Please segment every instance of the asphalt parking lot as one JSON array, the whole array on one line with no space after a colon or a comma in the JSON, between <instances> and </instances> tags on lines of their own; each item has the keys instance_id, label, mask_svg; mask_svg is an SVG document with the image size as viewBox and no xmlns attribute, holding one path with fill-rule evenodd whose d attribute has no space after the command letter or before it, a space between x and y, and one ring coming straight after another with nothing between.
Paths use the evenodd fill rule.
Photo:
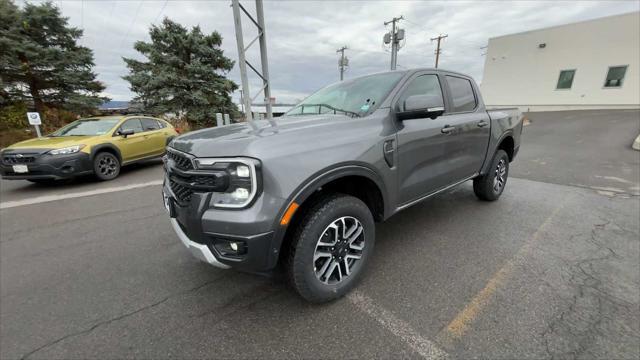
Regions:
<instances>
[{"instance_id":1,"label":"asphalt parking lot","mask_svg":"<svg viewBox=\"0 0 640 360\"><path fill-rule=\"evenodd\" d=\"M171 230L160 196L161 167L156 161L124 171L121 177L109 183L96 183L89 179L47 187L21 182L0 181L0 359L9 358L413 358L593 358L638 359L640 355L640 153L629 148L640 131L640 111L593 111L529 114L532 124L524 129L523 144L502 198L493 204L477 201L469 183L401 212L378 227L375 256L361 284L347 297L326 305L306 304L278 278L267 278L213 268L192 258Z\"/></svg>"}]
</instances>

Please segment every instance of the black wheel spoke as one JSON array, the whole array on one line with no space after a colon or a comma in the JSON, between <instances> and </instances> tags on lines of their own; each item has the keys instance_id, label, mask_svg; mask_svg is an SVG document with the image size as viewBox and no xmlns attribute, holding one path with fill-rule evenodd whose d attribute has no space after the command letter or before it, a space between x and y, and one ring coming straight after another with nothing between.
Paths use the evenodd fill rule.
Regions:
<instances>
[{"instance_id":1,"label":"black wheel spoke","mask_svg":"<svg viewBox=\"0 0 640 360\"><path fill-rule=\"evenodd\" d=\"M347 216L334 220L331 224L327 226L317 242L313 258L316 277L323 283L332 285L339 283L352 274L354 267L362 259L362 255L365 244L364 233L364 227L356 218Z\"/></svg>"}]
</instances>

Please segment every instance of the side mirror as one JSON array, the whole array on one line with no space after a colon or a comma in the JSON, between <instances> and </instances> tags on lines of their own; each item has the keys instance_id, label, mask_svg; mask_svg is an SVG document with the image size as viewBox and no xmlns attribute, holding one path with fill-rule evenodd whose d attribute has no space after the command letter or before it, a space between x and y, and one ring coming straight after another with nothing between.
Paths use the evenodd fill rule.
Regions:
<instances>
[{"instance_id":1,"label":"side mirror","mask_svg":"<svg viewBox=\"0 0 640 360\"><path fill-rule=\"evenodd\" d=\"M132 135L136 132L132 129L121 129L123 130L119 130L118 134L123 137L126 138L130 135Z\"/></svg>"},{"instance_id":2,"label":"side mirror","mask_svg":"<svg viewBox=\"0 0 640 360\"><path fill-rule=\"evenodd\" d=\"M397 114L398 119L403 120L421 118L429 118L434 119L441 115L444 111L444 105L442 96L432 95L413 95L406 99L403 104L399 104L399 108Z\"/></svg>"}]
</instances>

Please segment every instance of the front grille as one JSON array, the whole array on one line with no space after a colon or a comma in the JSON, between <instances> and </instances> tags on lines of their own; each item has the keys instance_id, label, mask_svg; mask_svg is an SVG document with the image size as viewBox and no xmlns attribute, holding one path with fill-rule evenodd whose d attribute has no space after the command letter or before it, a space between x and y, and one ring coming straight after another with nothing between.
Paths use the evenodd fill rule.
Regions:
<instances>
[{"instance_id":1,"label":"front grille","mask_svg":"<svg viewBox=\"0 0 640 360\"><path fill-rule=\"evenodd\" d=\"M174 152L172 151L167 151L167 154L170 159L174 162L176 167L181 170L184 171L189 171L194 169L193 164L190 158Z\"/></svg>"},{"instance_id":2,"label":"front grille","mask_svg":"<svg viewBox=\"0 0 640 360\"><path fill-rule=\"evenodd\" d=\"M188 187L182 185L170 178L169 179L170 188L176 197L178 201L182 203L186 203L190 202L192 194L193 194L193 190Z\"/></svg>"},{"instance_id":3,"label":"front grille","mask_svg":"<svg viewBox=\"0 0 640 360\"><path fill-rule=\"evenodd\" d=\"M17 164L23 164L32 163L35 161L36 157L33 155L11 154L6 154L4 155L3 156L3 163L10 165Z\"/></svg>"}]
</instances>

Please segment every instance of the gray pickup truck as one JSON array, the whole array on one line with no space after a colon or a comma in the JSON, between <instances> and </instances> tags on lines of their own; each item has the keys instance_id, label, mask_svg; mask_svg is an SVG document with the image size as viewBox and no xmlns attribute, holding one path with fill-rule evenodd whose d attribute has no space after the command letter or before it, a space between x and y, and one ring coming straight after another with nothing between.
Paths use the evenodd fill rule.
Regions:
<instances>
[{"instance_id":1,"label":"gray pickup truck","mask_svg":"<svg viewBox=\"0 0 640 360\"><path fill-rule=\"evenodd\" d=\"M314 93L281 117L269 122L242 123L192 132L178 137L169 144L164 161L166 174L163 189L164 202L177 235L194 256L214 266L253 272L268 272L277 268L284 268L295 290L307 300L315 302L329 301L345 294L357 283L372 255L375 242L375 222L383 221L401 210L466 181L473 180L473 189L479 199L489 201L497 200L505 189L510 164L519 150L523 115L516 109L486 110L478 88L472 78L463 74L435 69L415 69L374 74L332 84Z\"/></svg>"}]
</instances>

